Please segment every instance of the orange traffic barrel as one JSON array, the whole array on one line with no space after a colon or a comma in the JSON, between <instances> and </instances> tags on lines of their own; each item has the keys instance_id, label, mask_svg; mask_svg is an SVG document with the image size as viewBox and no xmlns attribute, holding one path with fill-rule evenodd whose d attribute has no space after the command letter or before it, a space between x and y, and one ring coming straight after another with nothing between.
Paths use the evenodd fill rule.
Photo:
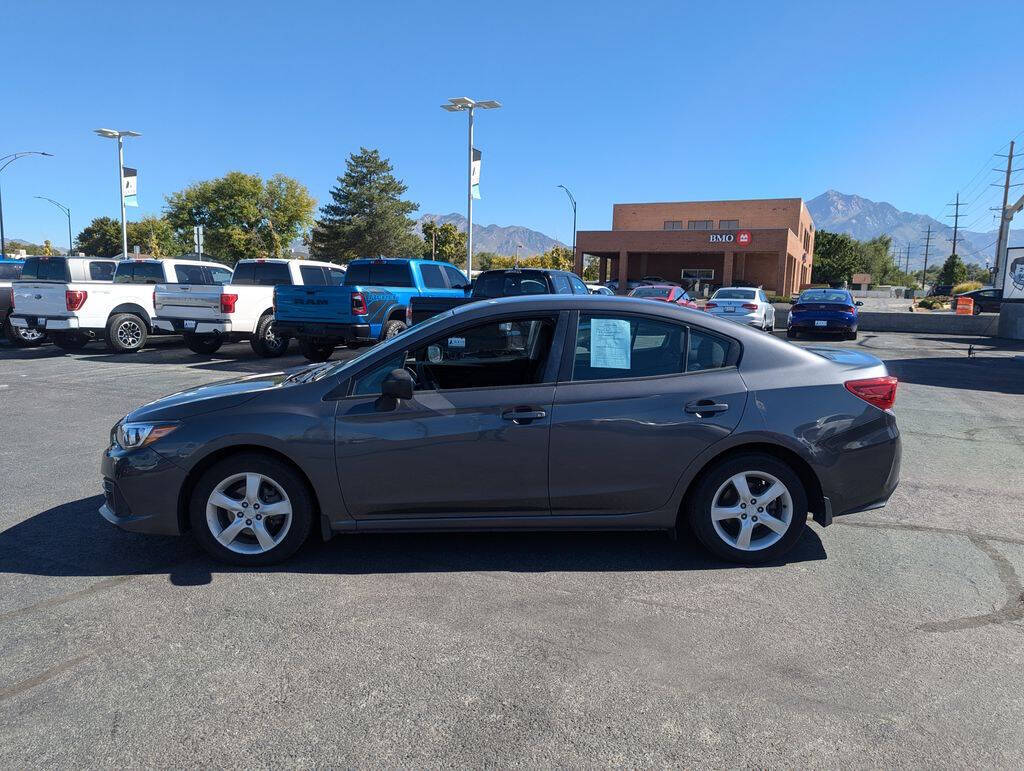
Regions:
<instances>
[{"instance_id":1,"label":"orange traffic barrel","mask_svg":"<svg viewBox=\"0 0 1024 771\"><path fill-rule=\"evenodd\" d=\"M974 302L973 298L967 297L958 297L956 301L956 315L973 315L974 309Z\"/></svg>"}]
</instances>

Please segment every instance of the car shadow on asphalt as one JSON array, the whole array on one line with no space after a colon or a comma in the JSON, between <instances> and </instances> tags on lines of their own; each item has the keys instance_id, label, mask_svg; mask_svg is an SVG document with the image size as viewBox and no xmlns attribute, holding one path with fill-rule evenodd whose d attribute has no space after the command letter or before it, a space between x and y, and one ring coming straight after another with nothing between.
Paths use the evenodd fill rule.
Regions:
<instances>
[{"instance_id":1,"label":"car shadow on asphalt","mask_svg":"<svg viewBox=\"0 0 1024 771\"><path fill-rule=\"evenodd\" d=\"M713 558L683 532L675 542L664 532L399 533L340 535L325 543L315 536L284 564L258 568L238 568L219 563L206 555L191 537L151 536L125 532L107 523L97 512L103 496L93 496L50 508L0 532L0 573L54 576L105 577L166 574L173 585L202 585L211 583L215 574L238 572L265 572L356 575L367 574L491 571L520 572L623 572L734 569L743 567ZM807 527L797 546L782 559L759 567L828 559L821 540L813 527Z\"/></svg>"},{"instance_id":2,"label":"car shadow on asphalt","mask_svg":"<svg viewBox=\"0 0 1024 771\"><path fill-rule=\"evenodd\" d=\"M885 363L890 373L904 383L933 386L951 389L962 389L1024 395L1024 361L1008 357L979 356L969 357L964 353L956 356L897 359L886 359Z\"/></svg>"}]
</instances>

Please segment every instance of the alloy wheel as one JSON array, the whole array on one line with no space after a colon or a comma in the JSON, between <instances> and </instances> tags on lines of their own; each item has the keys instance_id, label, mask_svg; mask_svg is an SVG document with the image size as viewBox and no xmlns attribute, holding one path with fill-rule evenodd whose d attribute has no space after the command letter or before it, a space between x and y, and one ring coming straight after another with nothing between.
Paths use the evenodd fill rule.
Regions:
<instances>
[{"instance_id":1,"label":"alloy wheel","mask_svg":"<svg viewBox=\"0 0 1024 771\"><path fill-rule=\"evenodd\" d=\"M759 551L775 544L785 535L791 525L793 514L793 500L788 488L776 477L764 471L744 471L729 478L719 487L712 499L711 518L714 529L719 538L730 547L743 551Z\"/></svg>"},{"instance_id":2,"label":"alloy wheel","mask_svg":"<svg viewBox=\"0 0 1024 771\"><path fill-rule=\"evenodd\" d=\"M133 349L139 346L141 342L143 333L140 323L129 320L123 322L117 327L116 334L118 341L124 348Z\"/></svg>"},{"instance_id":3,"label":"alloy wheel","mask_svg":"<svg viewBox=\"0 0 1024 771\"><path fill-rule=\"evenodd\" d=\"M291 502L282 486L270 477L256 472L246 472L232 475L220 482L209 495L206 508L206 519L210 532L219 543L232 552L249 555L266 553L278 546L286 537L291 527L293 518Z\"/></svg>"}]
</instances>

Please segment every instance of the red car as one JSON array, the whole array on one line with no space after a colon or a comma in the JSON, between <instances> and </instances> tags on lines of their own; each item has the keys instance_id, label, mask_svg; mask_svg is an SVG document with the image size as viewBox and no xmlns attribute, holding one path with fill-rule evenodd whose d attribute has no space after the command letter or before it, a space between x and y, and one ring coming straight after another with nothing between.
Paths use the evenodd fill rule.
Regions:
<instances>
[{"instance_id":1,"label":"red car","mask_svg":"<svg viewBox=\"0 0 1024 771\"><path fill-rule=\"evenodd\" d=\"M635 288L629 293L629 297L636 297L672 303L680 306L699 309L699 307L682 287L671 285L648 285Z\"/></svg>"}]
</instances>

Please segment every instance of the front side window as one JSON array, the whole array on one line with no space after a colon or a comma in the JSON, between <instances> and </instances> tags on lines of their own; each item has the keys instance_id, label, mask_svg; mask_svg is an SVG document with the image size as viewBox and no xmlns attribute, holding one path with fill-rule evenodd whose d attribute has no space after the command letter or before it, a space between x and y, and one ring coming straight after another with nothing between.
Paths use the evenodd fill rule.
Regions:
<instances>
[{"instance_id":1,"label":"front side window","mask_svg":"<svg viewBox=\"0 0 1024 771\"><path fill-rule=\"evenodd\" d=\"M345 280L345 271L335 268L327 268L325 270L327 277L328 284L332 286L341 286Z\"/></svg>"},{"instance_id":2,"label":"front side window","mask_svg":"<svg viewBox=\"0 0 1024 771\"><path fill-rule=\"evenodd\" d=\"M569 274L568 278L575 294L589 294L589 291L586 285L579 277L574 274Z\"/></svg>"},{"instance_id":3,"label":"front side window","mask_svg":"<svg viewBox=\"0 0 1024 771\"><path fill-rule=\"evenodd\" d=\"M415 391L448 390L532 385L543 382L556 326L555 315L490 321L440 336L403 354L391 357L356 379L351 394L362 396L379 394L381 384L391 370L404 366L415 377Z\"/></svg>"},{"instance_id":4,"label":"front side window","mask_svg":"<svg viewBox=\"0 0 1024 771\"><path fill-rule=\"evenodd\" d=\"M431 289L446 289L447 285L445 279L444 274L440 266L436 265L427 265L425 264L421 266L421 274L423 281L425 287Z\"/></svg>"},{"instance_id":5,"label":"front side window","mask_svg":"<svg viewBox=\"0 0 1024 771\"><path fill-rule=\"evenodd\" d=\"M448 279L449 285L453 288L465 287L469 285L469 281L463 273L456 268L449 265L444 265L443 268Z\"/></svg>"},{"instance_id":6,"label":"front side window","mask_svg":"<svg viewBox=\"0 0 1024 771\"><path fill-rule=\"evenodd\" d=\"M325 285L326 281L323 269L319 266L313 266L305 265L300 267L300 274L304 285Z\"/></svg>"},{"instance_id":7,"label":"front side window","mask_svg":"<svg viewBox=\"0 0 1024 771\"><path fill-rule=\"evenodd\" d=\"M552 274L551 278L555 293L558 294L572 294L572 288L566 276L561 274Z\"/></svg>"}]
</instances>

